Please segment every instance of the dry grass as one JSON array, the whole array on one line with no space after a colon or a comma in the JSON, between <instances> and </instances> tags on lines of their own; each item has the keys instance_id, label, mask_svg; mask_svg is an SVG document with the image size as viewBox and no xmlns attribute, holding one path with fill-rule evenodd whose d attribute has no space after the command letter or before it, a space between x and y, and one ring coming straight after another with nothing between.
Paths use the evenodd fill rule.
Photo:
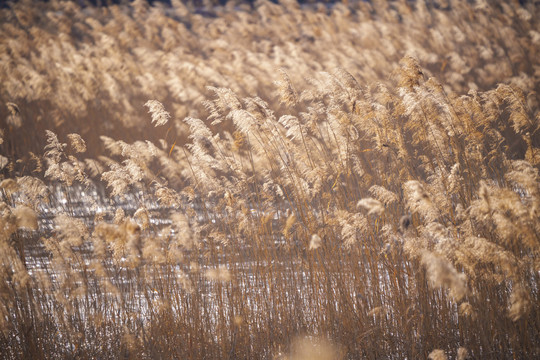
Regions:
<instances>
[{"instance_id":1,"label":"dry grass","mask_svg":"<svg viewBox=\"0 0 540 360\"><path fill-rule=\"evenodd\" d=\"M31 3L23 1L0 10L1 139L0 270L0 358L12 358L351 359L496 359L540 357L540 334L540 122L538 96L540 84L540 10L535 4L454 1L436 6L403 1L300 6L295 2L242 4L200 9L174 1L171 9L136 0L131 5L80 8L72 2Z\"/></svg>"}]
</instances>

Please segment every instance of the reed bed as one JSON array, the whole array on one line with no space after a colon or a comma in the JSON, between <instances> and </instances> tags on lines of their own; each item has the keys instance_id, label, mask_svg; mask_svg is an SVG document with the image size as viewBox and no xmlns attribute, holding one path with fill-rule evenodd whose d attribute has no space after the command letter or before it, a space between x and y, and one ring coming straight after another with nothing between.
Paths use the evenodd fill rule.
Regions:
<instances>
[{"instance_id":1,"label":"reed bed","mask_svg":"<svg viewBox=\"0 0 540 360\"><path fill-rule=\"evenodd\" d=\"M540 10L535 2L406 1L299 4L295 1L213 4L204 7L172 0L171 7L142 1L99 7L59 1L10 3L0 10L0 115L1 135L0 272L0 358L162 359L527 359L540 357L540 117L539 113L540 61Z\"/></svg>"}]
</instances>

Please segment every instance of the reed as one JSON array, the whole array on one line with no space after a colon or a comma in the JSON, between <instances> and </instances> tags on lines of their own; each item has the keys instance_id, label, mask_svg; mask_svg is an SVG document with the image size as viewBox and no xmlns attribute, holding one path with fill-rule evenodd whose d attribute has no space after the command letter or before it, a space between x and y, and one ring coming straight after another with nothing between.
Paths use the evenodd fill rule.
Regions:
<instances>
[{"instance_id":1,"label":"reed","mask_svg":"<svg viewBox=\"0 0 540 360\"><path fill-rule=\"evenodd\" d=\"M237 3L198 8L195 3L172 1L171 7L141 1L104 7L80 6L73 2L18 2L0 9L0 100L0 154L0 359L32 358L341 359L492 359L540 357L540 175L539 86L540 12L537 5L500 2L359 2L300 5L296 1Z\"/></svg>"}]
</instances>

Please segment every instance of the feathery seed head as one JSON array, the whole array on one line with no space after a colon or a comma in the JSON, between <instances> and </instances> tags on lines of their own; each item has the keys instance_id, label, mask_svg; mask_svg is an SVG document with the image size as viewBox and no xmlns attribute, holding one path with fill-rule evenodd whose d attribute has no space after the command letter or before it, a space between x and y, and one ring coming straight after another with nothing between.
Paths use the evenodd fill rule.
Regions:
<instances>
[{"instance_id":1,"label":"feathery seed head","mask_svg":"<svg viewBox=\"0 0 540 360\"><path fill-rule=\"evenodd\" d=\"M164 107L159 101L155 100L148 100L144 106L148 108L152 116L151 122L154 123L156 127L166 124L170 118L170 114L166 111Z\"/></svg>"},{"instance_id":2,"label":"feathery seed head","mask_svg":"<svg viewBox=\"0 0 540 360\"><path fill-rule=\"evenodd\" d=\"M315 234L313 234L310 241L309 246L309 250L313 250L317 249L322 246L322 241L319 235Z\"/></svg>"},{"instance_id":3,"label":"feathery seed head","mask_svg":"<svg viewBox=\"0 0 540 360\"><path fill-rule=\"evenodd\" d=\"M463 347L459 347L457 353L457 359L455 360L465 360L469 358L469 354L467 349Z\"/></svg>"},{"instance_id":4,"label":"feathery seed head","mask_svg":"<svg viewBox=\"0 0 540 360\"><path fill-rule=\"evenodd\" d=\"M433 350L428 356L428 359L433 360L447 360L447 357L444 351L439 349L435 349L437 350Z\"/></svg>"},{"instance_id":5,"label":"feathery seed head","mask_svg":"<svg viewBox=\"0 0 540 360\"><path fill-rule=\"evenodd\" d=\"M26 206L21 206L16 207L13 211L13 213L16 217L17 225L20 228L26 228L32 230L36 230L38 227L37 216L34 210Z\"/></svg>"},{"instance_id":6,"label":"feathery seed head","mask_svg":"<svg viewBox=\"0 0 540 360\"><path fill-rule=\"evenodd\" d=\"M362 207L368 210L368 215L372 215L373 214L379 216L384 212L384 207L381 202L375 199L371 198L363 198L365 199L361 199L357 204L357 207Z\"/></svg>"},{"instance_id":7,"label":"feathery seed head","mask_svg":"<svg viewBox=\"0 0 540 360\"><path fill-rule=\"evenodd\" d=\"M79 134L73 133L67 135L70 141L72 147L74 151L78 153L82 153L86 152L86 144Z\"/></svg>"},{"instance_id":8,"label":"feathery seed head","mask_svg":"<svg viewBox=\"0 0 540 360\"><path fill-rule=\"evenodd\" d=\"M289 106L295 106L298 102L298 95L294 88L288 75L283 69L278 69L281 76L281 80L275 82L278 86L278 90L280 97L281 102Z\"/></svg>"}]
</instances>

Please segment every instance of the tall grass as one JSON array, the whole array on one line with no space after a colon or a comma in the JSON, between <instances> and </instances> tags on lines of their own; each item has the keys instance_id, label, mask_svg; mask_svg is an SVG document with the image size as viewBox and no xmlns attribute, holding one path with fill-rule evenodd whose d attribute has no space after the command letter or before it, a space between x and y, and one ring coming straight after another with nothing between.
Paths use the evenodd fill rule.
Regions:
<instances>
[{"instance_id":1,"label":"tall grass","mask_svg":"<svg viewBox=\"0 0 540 360\"><path fill-rule=\"evenodd\" d=\"M130 5L79 8L71 2L18 3L1 10L0 95L4 103L0 221L0 358L150 358L401 359L534 358L540 356L540 195L539 76L540 14L535 4L451 2L435 6L403 1L299 6L296 2L229 5L202 10L175 1L169 9L136 1Z\"/></svg>"}]
</instances>

